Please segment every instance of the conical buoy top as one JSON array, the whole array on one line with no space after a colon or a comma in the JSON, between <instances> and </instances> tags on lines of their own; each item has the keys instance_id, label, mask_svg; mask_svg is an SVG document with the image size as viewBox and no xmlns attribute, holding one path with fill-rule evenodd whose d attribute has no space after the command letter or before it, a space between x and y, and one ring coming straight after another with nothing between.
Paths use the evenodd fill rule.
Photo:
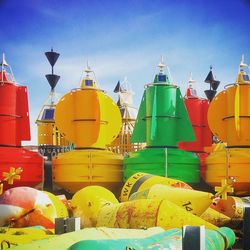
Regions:
<instances>
[{"instance_id":1,"label":"conical buoy top","mask_svg":"<svg viewBox=\"0 0 250 250\"><path fill-rule=\"evenodd\" d=\"M213 83L211 82L215 81L214 74L213 76L212 70L212 66L210 66L210 70L204 82L209 83Z\"/></svg>"},{"instance_id":2,"label":"conical buoy top","mask_svg":"<svg viewBox=\"0 0 250 250\"><path fill-rule=\"evenodd\" d=\"M216 94L218 92L216 91L220 83L220 81L216 80L216 79L213 74L212 70L212 66L210 66L210 70L204 82L209 83L210 85L210 89L204 91L207 98L210 101L210 103Z\"/></svg>"},{"instance_id":3,"label":"conical buoy top","mask_svg":"<svg viewBox=\"0 0 250 250\"><path fill-rule=\"evenodd\" d=\"M47 52L45 52L45 54L48 60L52 67L54 66L60 54L56 52L52 51L54 50L52 48L51 51Z\"/></svg>"},{"instance_id":4,"label":"conical buoy top","mask_svg":"<svg viewBox=\"0 0 250 250\"><path fill-rule=\"evenodd\" d=\"M210 102L211 102L215 95L216 95L217 91L213 90L206 90L204 91L207 98Z\"/></svg>"},{"instance_id":5,"label":"conical buoy top","mask_svg":"<svg viewBox=\"0 0 250 250\"><path fill-rule=\"evenodd\" d=\"M116 86L113 92L116 93L121 92L121 88L120 81L118 81Z\"/></svg>"},{"instance_id":6,"label":"conical buoy top","mask_svg":"<svg viewBox=\"0 0 250 250\"><path fill-rule=\"evenodd\" d=\"M51 87L52 92L56 86L58 81L60 78L60 76L53 74L49 74L45 75Z\"/></svg>"},{"instance_id":7,"label":"conical buoy top","mask_svg":"<svg viewBox=\"0 0 250 250\"><path fill-rule=\"evenodd\" d=\"M120 107L121 106L120 97L117 102L117 106Z\"/></svg>"},{"instance_id":8,"label":"conical buoy top","mask_svg":"<svg viewBox=\"0 0 250 250\"><path fill-rule=\"evenodd\" d=\"M220 81L214 80L215 81L211 82L211 86L213 90L217 90L218 87L220 83Z\"/></svg>"}]
</instances>

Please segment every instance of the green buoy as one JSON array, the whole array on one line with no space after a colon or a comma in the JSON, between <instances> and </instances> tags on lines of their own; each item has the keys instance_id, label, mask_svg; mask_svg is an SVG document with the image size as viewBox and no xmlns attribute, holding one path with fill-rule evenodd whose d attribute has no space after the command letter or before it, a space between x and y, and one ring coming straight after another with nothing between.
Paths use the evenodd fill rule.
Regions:
<instances>
[{"instance_id":1,"label":"green buoy","mask_svg":"<svg viewBox=\"0 0 250 250\"><path fill-rule=\"evenodd\" d=\"M146 143L146 147L139 151L130 153L124 160L124 177L126 181L132 175L138 172L143 172L178 179L191 184L196 184L200 181L199 162L198 157L192 153L178 149L178 142L195 141L196 139L193 130L179 87L171 83L168 76L162 72L165 66L162 60L159 65L160 71L155 77L153 83L146 85L142 100L140 106L131 141L133 143Z\"/></svg>"}]
</instances>

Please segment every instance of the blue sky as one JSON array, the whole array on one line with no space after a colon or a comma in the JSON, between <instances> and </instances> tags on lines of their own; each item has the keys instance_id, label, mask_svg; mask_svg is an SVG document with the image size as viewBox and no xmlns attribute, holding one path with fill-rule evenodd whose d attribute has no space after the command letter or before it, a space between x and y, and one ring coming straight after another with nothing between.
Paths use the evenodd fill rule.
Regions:
<instances>
[{"instance_id":1,"label":"blue sky","mask_svg":"<svg viewBox=\"0 0 250 250\"><path fill-rule=\"evenodd\" d=\"M50 89L44 75L50 72L50 66L43 53L52 47L61 55L55 67L55 73L61 76L56 89L62 95L71 89L79 86L80 79L87 60L95 73L99 86L113 96L112 91L117 81L127 76L135 95L135 105L139 106L143 91L144 84L151 82L157 70L157 65L162 54L169 68L174 82L180 86L184 95L190 70L196 82L195 86L201 96L207 87L204 80L209 70L209 66L213 65L214 73L221 82L221 88L226 84L234 82L236 77L241 54L245 54L246 62L250 63L250 24L249 20L250 8L250 1L246 0L185 0L157 0L153 1L141 0L116 1L94 0L90 1L40 0L0 0L0 10L2 23L0 31L1 39L0 52L5 52L8 63L12 66L16 80L20 83L28 86L32 133L32 140L27 144L35 144L37 140L35 121L40 109L46 98Z\"/></svg>"}]
</instances>

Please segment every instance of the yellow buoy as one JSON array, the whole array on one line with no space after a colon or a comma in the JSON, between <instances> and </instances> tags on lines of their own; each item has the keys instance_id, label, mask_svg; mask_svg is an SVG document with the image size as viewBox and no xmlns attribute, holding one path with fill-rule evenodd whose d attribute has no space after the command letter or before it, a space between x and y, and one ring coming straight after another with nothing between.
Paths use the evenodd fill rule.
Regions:
<instances>
[{"instance_id":1,"label":"yellow buoy","mask_svg":"<svg viewBox=\"0 0 250 250\"><path fill-rule=\"evenodd\" d=\"M236 146L240 145L243 146L249 146L250 144L249 123L250 111L248 108L249 99L250 95L250 84L244 83L234 85L219 93L213 100L210 104L208 112L208 120L209 126L211 130L221 141L226 142L228 146ZM235 118L239 119L240 127L235 124ZM237 115L237 105L235 108L235 101L238 101L239 110ZM237 89L240 93L240 97L237 98Z\"/></svg>"},{"instance_id":2,"label":"yellow buoy","mask_svg":"<svg viewBox=\"0 0 250 250\"><path fill-rule=\"evenodd\" d=\"M84 187L91 185L100 185L107 188L113 192L118 196L121 190L123 174L122 167L122 163L123 157L110 151L106 150L84 149L86 150L76 150L65 153L60 154L55 158L53 160L53 181L58 185L66 190L71 193L75 193L76 192Z\"/></svg>"},{"instance_id":3,"label":"yellow buoy","mask_svg":"<svg viewBox=\"0 0 250 250\"><path fill-rule=\"evenodd\" d=\"M134 193L130 196L130 200L147 199L157 199L166 200L170 201L179 206L183 208L187 211L199 216L212 204L213 200L213 194L205 192L199 191L180 188L175 188L158 184L156 184L149 188L139 192Z\"/></svg>"},{"instance_id":4,"label":"yellow buoy","mask_svg":"<svg viewBox=\"0 0 250 250\"><path fill-rule=\"evenodd\" d=\"M96 222L97 215L102 207L106 206L107 205L114 204L118 203L118 201L113 194L108 190L102 187L98 186L91 186L84 188L75 193L73 197L72 198L71 205L74 216L82 218L81 219L81 226L84 227L91 227L96 226L97 220Z\"/></svg>"},{"instance_id":5,"label":"yellow buoy","mask_svg":"<svg viewBox=\"0 0 250 250\"><path fill-rule=\"evenodd\" d=\"M46 191L43 191L49 198L52 202L56 210L56 213L58 218L63 217L68 217L69 215L67 208L65 205L58 197L51 193Z\"/></svg>"},{"instance_id":6,"label":"yellow buoy","mask_svg":"<svg viewBox=\"0 0 250 250\"><path fill-rule=\"evenodd\" d=\"M81 88L73 90L61 98L56 107L55 114L55 121L58 128L69 141L73 142L76 150L59 155L53 159L53 172L54 182L61 187L72 193L73 193L88 185L100 185L118 193L122 182L122 155L115 154L106 150L106 145L111 143L117 136L121 127L121 115L118 107L112 99L101 90L96 88L96 82L88 76L91 71L89 67L84 71L88 74L83 80L81 84Z\"/></svg>"},{"instance_id":7,"label":"yellow buoy","mask_svg":"<svg viewBox=\"0 0 250 250\"><path fill-rule=\"evenodd\" d=\"M219 227L227 226L231 221L231 218L220 212L210 207L200 216L200 217L206 221Z\"/></svg>"},{"instance_id":8,"label":"yellow buoy","mask_svg":"<svg viewBox=\"0 0 250 250\"><path fill-rule=\"evenodd\" d=\"M215 148L212 152L206 159L206 172L205 181L213 187L218 186L222 179L226 179L227 182L233 181L232 186L236 194L246 194L250 193L250 185L249 181L250 175L250 159L249 155L250 151L250 135L249 131L250 127L250 111L249 107L250 103L250 79L245 70L247 65L244 62L244 58L242 57L237 78L235 84L231 84L223 91L216 96L210 104L208 112L208 121L210 129L218 138L220 140L226 144L225 148L219 149Z\"/></svg>"},{"instance_id":9,"label":"yellow buoy","mask_svg":"<svg viewBox=\"0 0 250 250\"><path fill-rule=\"evenodd\" d=\"M206 159L206 182L210 185L214 187L220 185L221 179L227 178L232 181L232 185L235 193L240 195L244 194L248 194L250 190L250 181L249 183L250 175L250 170L249 172L250 164L250 148L228 148L224 147L215 147L214 149Z\"/></svg>"},{"instance_id":10,"label":"yellow buoy","mask_svg":"<svg viewBox=\"0 0 250 250\"><path fill-rule=\"evenodd\" d=\"M76 193L72 199L72 207L74 216L80 216L82 219L82 227L96 226L98 227L105 226L103 227L124 228L147 228L157 226L159 226L165 229L169 229L174 227L178 227L180 228L185 225L205 225L207 228L216 229L217 227L188 212L184 209L167 200L153 199L143 199L119 203L111 192L104 188L96 186L89 186Z\"/></svg>"},{"instance_id":11,"label":"yellow buoy","mask_svg":"<svg viewBox=\"0 0 250 250\"><path fill-rule=\"evenodd\" d=\"M243 217L244 219L245 208L250 206L250 198L248 197L238 197L230 196L226 199L228 200L221 200L214 206L212 208L221 213L222 213L230 218L231 218L231 222L228 226L235 228L241 223L242 223Z\"/></svg>"},{"instance_id":12,"label":"yellow buoy","mask_svg":"<svg viewBox=\"0 0 250 250\"><path fill-rule=\"evenodd\" d=\"M134 193L151 187L156 184L161 184L163 185L175 187L188 189L192 189L192 187L185 183L185 182L165 177L153 175L147 173L143 173L139 172L130 177L123 186L121 193L120 198L121 201L125 201L129 200L129 197Z\"/></svg>"},{"instance_id":13,"label":"yellow buoy","mask_svg":"<svg viewBox=\"0 0 250 250\"><path fill-rule=\"evenodd\" d=\"M66 138L74 143L76 148L104 148L115 139L119 132L121 127L121 115L118 107L111 98L102 91L97 89L78 89L72 91L61 98L56 108L55 115L55 120L59 130L62 131Z\"/></svg>"},{"instance_id":14,"label":"yellow buoy","mask_svg":"<svg viewBox=\"0 0 250 250\"><path fill-rule=\"evenodd\" d=\"M206 221L188 212L184 209L167 200L151 199L145 199L141 200L135 200L113 205L105 206L99 211L97 218L97 226L113 227L118 228L146 228L156 226L160 226L166 230L174 227L176 228L180 228L185 225L189 225L194 226L204 225L210 229L216 229L217 227Z\"/></svg>"}]
</instances>

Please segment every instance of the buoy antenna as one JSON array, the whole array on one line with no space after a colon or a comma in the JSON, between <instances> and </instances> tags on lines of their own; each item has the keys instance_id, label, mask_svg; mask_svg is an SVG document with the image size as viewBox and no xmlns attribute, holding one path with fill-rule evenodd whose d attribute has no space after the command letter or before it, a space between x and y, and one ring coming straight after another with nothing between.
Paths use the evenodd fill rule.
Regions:
<instances>
[{"instance_id":1,"label":"buoy antenna","mask_svg":"<svg viewBox=\"0 0 250 250\"><path fill-rule=\"evenodd\" d=\"M246 67L249 66L245 63L244 54L242 54L240 63L239 67L242 68L242 67Z\"/></svg>"},{"instance_id":2,"label":"buoy antenna","mask_svg":"<svg viewBox=\"0 0 250 250\"><path fill-rule=\"evenodd\" d=\"M2 56L2 60L0 66L1 64L2 79L2 83L3 81L3 72L5 69L5 67L8 67L9 69L9 71L11 75L11 79L14 83L15 81L15 80L13 72L11 67L7 62L5 57L5 53L3 53Z\"/></svg>"},{"instance_id":3,"label":"buoy antenna","mask_svg":"<svg viewBox=\"0 0 250 250\"><path fill-rule=\"evenodd\" d=\"M5 55L3 52L2 56L2 60L1 64L2 68L5 66L9 66L7 62L6 63Z\"/></svg>"},{"instance_id":4,"label":"buoy antenna","mask_svg":"<svg viewBox=\"0 0 250 250\"><path fill-rule=\"evenodd\" d=\"M195 83L195 80L193 80L192 72L190 72L190 75L188 83L189 83L189 88L192 88L193 87L193 83Z\"/></svg>"},{"instance_id":5,"label":"buoy antenna","mask_svg":"<svg viewBox=\"0 0 250 250\"><path fill-rule=\"evenodd\" d=\"M89 65L88 59L87 62L86 67L84 71L86 72L86 77L89 77L89 74L93 72L93 71Z\"/></svg>"},{"instance_id":6,"label":"buoy antenna","mask_svg":"<svg viewBox=\"0 0 250 250\"><path fill-rule=\"evenodd\" d=\"M166 66L164 62L163 56L161 55L160 61L158 65L159 69L160 69L160 73L162 74L164 70L164 69Z\"/></svg>"}]
</instances>

